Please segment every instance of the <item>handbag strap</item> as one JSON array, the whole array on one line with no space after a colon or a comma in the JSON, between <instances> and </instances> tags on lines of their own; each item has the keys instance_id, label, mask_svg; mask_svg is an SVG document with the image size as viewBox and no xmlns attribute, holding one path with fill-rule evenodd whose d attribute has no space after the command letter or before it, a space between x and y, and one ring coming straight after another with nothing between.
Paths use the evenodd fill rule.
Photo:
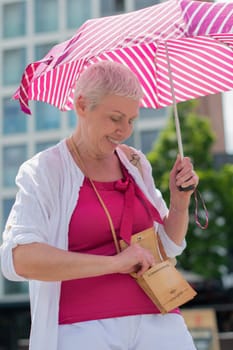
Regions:
<instances>
[{"instance_id":1,"label":"handbag strap","mask_svg":"<svg viewBox=\"0 0 233 350\"><path fill-rule=\"evenodd\" d=\"M108 210L99 193L93 181L89 178L89 179L96 194L103 208L108 219L112 234L113 238L113 239L117 253L120 253L121 250L120 249L116 234L113 223L111 217L111 216Z\"/></svg>"}]
</instances>

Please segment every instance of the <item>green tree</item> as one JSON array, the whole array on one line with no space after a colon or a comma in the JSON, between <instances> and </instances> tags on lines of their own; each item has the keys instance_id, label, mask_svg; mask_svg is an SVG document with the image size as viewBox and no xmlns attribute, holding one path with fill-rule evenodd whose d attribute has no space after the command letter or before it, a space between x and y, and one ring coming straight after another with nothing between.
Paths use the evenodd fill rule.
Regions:
<instances>
[{"instance_id":1,"label":"green tree","mask_svg":"<svg viewBox=\"0 0 233 350\"><path fill-rule=\"evenodd\" d=\"M208 229L202 230L196 223L195 208L196 204L193 194L190 208L190 222L187 237L187 247L183 253L178 259L178 264L183 268L201 274L207 278L218 277L232 269L228 252L232 249L233 245L232 231L233 223L233 204L232 200L233 190L233 165L228 165L219 171L215 170L211 150L215 137L213 133L208 119L197 114L197 101L193 100L179 104L178 109L180 123L184 150L184 154L190 157L200 178L200 182L198 186L198 193L202 194L198 199L198 219L202 225L205 223L205 212L202 204L201 197L207 206L209 220ZM152 166L153 176L157 187L161 190L167 203L169 202L169 190L168 186L169 172L173 165L178 151L176 134L173 115L171 115L166 128L161 133L151 152L147 155Z\"/></svg>"}]
</instances>

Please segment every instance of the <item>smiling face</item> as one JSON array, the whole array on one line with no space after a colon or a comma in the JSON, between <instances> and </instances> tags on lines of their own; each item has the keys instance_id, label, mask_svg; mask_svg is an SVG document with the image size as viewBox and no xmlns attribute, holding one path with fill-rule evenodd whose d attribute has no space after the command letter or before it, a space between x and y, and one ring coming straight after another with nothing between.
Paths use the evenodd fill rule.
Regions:
<instances>
[{"instance_id":1,"label":"smiling face","mask_svg":"<svg viewBox=\"0 0 233 350\"><path fill-rule=\"evenodd\" d=\"M79 120L76 139L78 144L84 146L89 153L96 157L103 157L113 153L117 145L121 143L131 136L134 122L138 116L139 110L139 101L136 101L131 98L113 95L107 95L101 99L100 103L97 106L90 110L85 100L81 97L78 99L76 108L79 115Z\"/></svg>"}]
</instances>

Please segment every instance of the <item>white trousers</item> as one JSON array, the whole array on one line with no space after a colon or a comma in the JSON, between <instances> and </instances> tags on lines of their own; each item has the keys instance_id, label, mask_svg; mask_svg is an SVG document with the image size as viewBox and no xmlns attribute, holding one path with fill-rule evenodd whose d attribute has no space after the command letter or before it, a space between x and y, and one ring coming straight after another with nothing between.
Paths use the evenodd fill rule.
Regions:
<instances>
[{"instance_id":1,"label":"white trousers","mask_svg":"<svg viewBox=\"0 0 233 350\"><path fill-rule=\"evenodd\" d=\"M68 325L59 325L58 350L196 350L191 336L187 329L182 316L177 314L170 314L162 315L147 315L131 316L91 321L81 322Z\"/></svg>"}]
</instances>

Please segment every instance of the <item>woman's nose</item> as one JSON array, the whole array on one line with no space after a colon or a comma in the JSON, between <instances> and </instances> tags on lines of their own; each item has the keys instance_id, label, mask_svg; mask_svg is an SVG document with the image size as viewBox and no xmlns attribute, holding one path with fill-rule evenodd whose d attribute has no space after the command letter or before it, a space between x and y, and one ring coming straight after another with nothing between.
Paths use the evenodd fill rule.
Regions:
<instances>
[{"instance_id":1,"label":"woman's nose","mask_svg":"<svg viewBox=\"0 0 233 350\"><path fill-rule=\"evenodd\" d=\"M117 128L117 133L123 135L131 133L131 128L130 124L126 121L123 121L125 122L120 123Z\"/></svg>"}]
</instances>

